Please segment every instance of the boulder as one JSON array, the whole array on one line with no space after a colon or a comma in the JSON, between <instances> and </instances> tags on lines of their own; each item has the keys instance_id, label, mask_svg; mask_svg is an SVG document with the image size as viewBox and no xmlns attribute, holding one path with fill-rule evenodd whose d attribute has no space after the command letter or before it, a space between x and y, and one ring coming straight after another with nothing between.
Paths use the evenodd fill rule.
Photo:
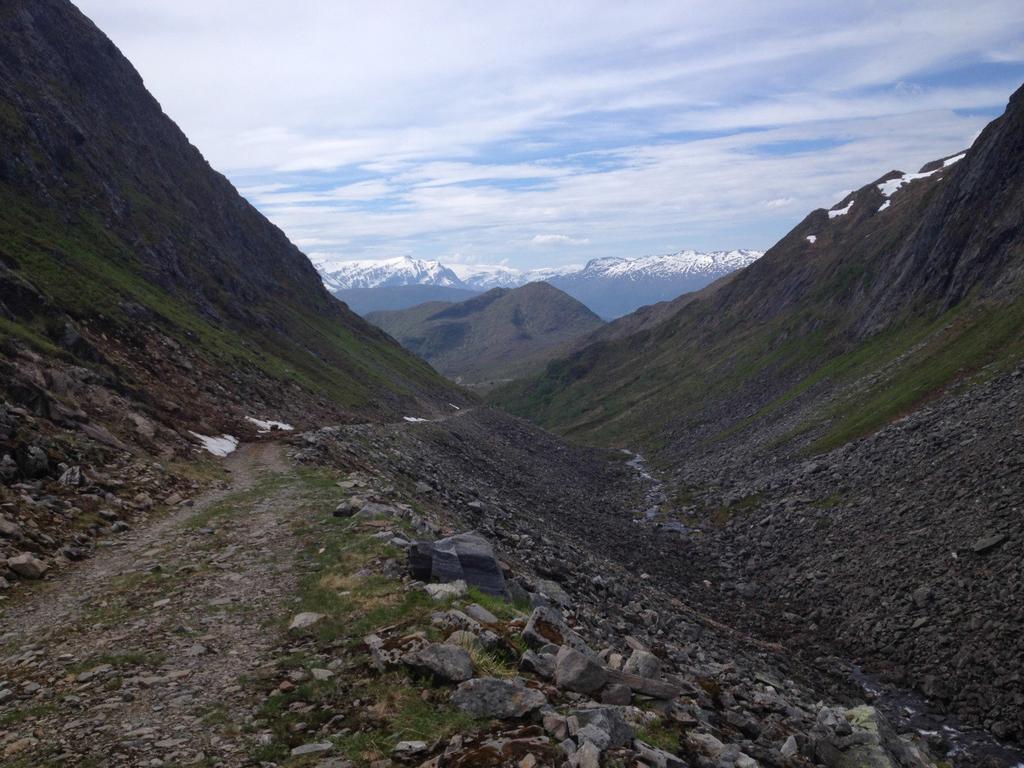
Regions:
<instances>
[{"instance_id":1,"label":"boulder","mask_svg":"<svg viewBox=\"0 0 1024 768\"><path fill-rule=\"evenodd\" d=\"M541 654L531 650L527 650L520 659L519 668L522 671L534 674L545 679L550 679L554 677L555 667L555 656L550 654Z\"/></svg>"},{"instance_id":2,"label":"boulder","mask_svg":"<svg viewBox=\"0 0 1024 768\"><path fill-rule=\"evenodd\" d=\"M77 487L83 483L83 474L80 466L75 465L70 467L62 473L58 481L61 486L70 487Z\"/></svg>"},{"instance_id":3,"label":"boulder","mask_svg":"<svg viewBox=\"0 0 1024 768\"><path fill-rule=\"evenodd\" d=\"M877 709L867 704L845 711L845 719L852 727L852 734L843 737L837 732L827 731L826 735L817 737L814 743L815 756L829 768L929 768L931 764L916 747L900 738Z\"/></svg>"},{"instance_id":4,"label":"boulder","mask_svg":"<svg viewBox=\"0 0 1024 768\"><path fill-rule=\"evenodd\" d=\"M661 664L659 659L653 654L645 650L634 650L630 657L626 661L622 671L628 674L634 674L646 678L652 678L657 677L661 670Z\"/></svg>"},{"instance_id":5,"label":"boulder","mask_svg":"<svg viewBox=\"0 0 1024 768\"><path fill-rule=\"evenodd\" d=\"M644 762L654 768L687 768L687 763L670 753L654 747L639 740L634 740L634 749Z\"/></svg>"},{"instance_id":6,"label":"boulder","mask_svg":"<svg viewBox=\"0 0 1024 768\"><path fill-rule=\"evenodd\" d=\"M394 517L400 515L400 510L394 506L373 502L367 502L355 513L355 517L363 519L374 519Z\"/></svg>"},{"instance_id":7,"label":"boulder","mask_svg":"<svg viewBox=\"0 0 1024 768\"><path fill-rule=\"evenodd\" d=\"M626 706L631 704L632 700L632 691L627 685L620 683L614 683L606 686L606 688L602 691L600 699L602 703L611 705Z\"/></svg>"},{"instance_id":8,"label":"boulder","mask_svg":"<svg viewBox=\"0 0 1024 768\"><path fill-rule=\"evenodd\" d=\"M587 694L597 691L607 682L606 672L596 660L568 646L563 646L556 657L555 668L555 684L562 689Z\"/></svg>"},{"instance_id":9,"label":"boulder","mask_svg":"<svg viewBox=\"0 0 1024 768\"><path fill-rule=\"evenodd\" d=\"M565 623L560 612L553 608L539 605L532 613L522 634L525 641L532 647L540 649L547 645L568 646L588 655L593 655L593 651L581 637Z\"/></svg>"},{"instance_id":10,"label":"boulder","mask_svg":"<svg viewBox=\"0 0 1024 768\"><path fill-rule=\"evenodd\" d=\"M584 741L582 745L569 757L569 765L573 768L600 768L600 749L596 745L589 741Z\"/></svg>"},{"instance_id":11,"label":"boulder","mask_svg":"<svg viewBox=\"0 0 1024 768\"><path fill-rule=\"evenodd\" d=\"M30 479L37 479L46 476L49 471L49 459L45 450L38 446L30 446L25 450L22 462L22 469L25 476Z\"/></svg>"},{"instance_id":12,"label":"boulder","mask_svg":"<svg viewBox=\"0 0 1024 768\"><path fill-rule=\"evenodd\" d=\"M586 734L597 735L597 738L589 738L603 750L611 748L628 747L634 739L634 730L625 719L623 713L617 706L602 707L583 708L572 711L570 715L575 717L580 726L577 736L578 741L582 741L588 738Z\"/></svg>"},{"instance_id":13,"label":"boulder","mask_svg":"<svg viewBox=\"0 0 1024 768\"><path fill-rule=\"evenodd\" d=\"M443 682L463 682L473 677L473 667L470 655L465 648L455 645L434 643L419 649L402 657L403 663L418 672L429 675Z\"/></svg>"},{"instance_id":14,"label":"boulder","mask_svg":"<svg viewBox=\"0 0 1024 768\"><path fill-rule=\"evenodd\" d=\"M47 564L27 552L21 554L7 560L7 566L10 570L26 579L41 579L48 569Z\"/></svg>"},{"instance_id":15,"label":"boulder","mask_svg":"<svg viewBox=\"0 0 1024 768\"><path fill-rule=\"evenodd\" d=\"M4 454L0 461L0 482L7 483L12 483L18 477L19 471L18 465L9 454Z\"/></svg>"},{"instance_id":16,"label":"boulder","mask_svg":"<svg viewBox=\"0 0 1024 768\"><path fill-rule=\"evenodd\" d=\"M507 598L506 585L500 564L495 556L492 545L484 538L475 534L463 533L432 542L420 541L413 544L407 551L413 577L423 581L446 582L462 580L488 594Z\"/></svg>"},{"instance_id":17,"label":"boulder","mask_svg":"<svg viewBox=\"0 0 1024 768\"><path fill-rule=\"evenodd\" d=\"M504 719L521 718L547 704L547 697L540 691L528 688L519 681L490 678L477 678L461 683L452 696L452 703L461 710L475 717Z\"/></svg>"}]
</instances>

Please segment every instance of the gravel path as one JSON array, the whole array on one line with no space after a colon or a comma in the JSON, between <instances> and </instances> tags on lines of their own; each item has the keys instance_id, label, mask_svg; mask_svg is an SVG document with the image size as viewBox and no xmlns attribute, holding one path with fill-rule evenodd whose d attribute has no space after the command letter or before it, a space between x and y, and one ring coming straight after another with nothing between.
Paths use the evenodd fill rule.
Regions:
<instances>
[{"instance_id":1,"label":"gravel path","mask_svg":"<svg viewBox=\"0 0 1024 768\"><path fill-rule=\"evenodd\" d=\"M252 719L254 700L239 683L241 675L253 674L274 661L274 648L280 639L280 620L302 574L295 557L304 545L295 524L304 518L281 445L263 443L244 445L224 463L231 473L230 487L209 493L143 530L127 533L93 558L45 583L3 613L3 657L0 661L0 752L11 765L61 764L111 766L212 764L229 766L245 764L250 745L240 729Z\"/></svg>"}]
</instances>

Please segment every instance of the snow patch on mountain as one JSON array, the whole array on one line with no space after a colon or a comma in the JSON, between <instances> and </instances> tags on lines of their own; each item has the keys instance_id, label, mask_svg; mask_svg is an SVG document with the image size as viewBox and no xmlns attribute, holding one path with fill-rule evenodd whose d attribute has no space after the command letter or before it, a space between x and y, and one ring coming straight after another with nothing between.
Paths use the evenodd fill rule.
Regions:
<instances>
[{"instance_id":1,"label":"snow patch on mountain","mask_svg":"<svg viewBox=\"0 0 1024 768\"><path fill-rule=\"evenodd\" d=\"M574 273L572 277L592 277L623 278L629 280L714 275L723 275L751 264L763 255L761 251L743 250L717 251L708 253L691 250L685 250L677 253L649 256L633 259L611 257L591 260L579 273Z\"/></svg>"},{"instance_id":2,"label":"snow patch on mountain","mask_svg":"<svg viewBox=\"0 0 1024 768\"><path fill-rule=\"evenodd\" d=\"M838 209L829 210L828 213L829 218L832 219L845 215L850 211L854 203L854 200L851 200L844 208Z\"/></svg>"}]
</instances>

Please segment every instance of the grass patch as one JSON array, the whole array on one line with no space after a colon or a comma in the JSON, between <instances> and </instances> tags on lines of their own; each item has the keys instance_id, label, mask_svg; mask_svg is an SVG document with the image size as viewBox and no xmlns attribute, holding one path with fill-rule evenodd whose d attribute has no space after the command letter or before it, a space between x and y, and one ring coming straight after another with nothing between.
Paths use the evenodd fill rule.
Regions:
<instances>
[{"instance_id":1,"label":"grass patch","mask_svg":"<svg viewBox=\"0 0 1024 768\"><path fill-rule=\"evenodd\" d=\"M712 511L709 517L712 524L720 528L725 526L735 518L740 515L752 513L759 508L763 497L761 493L756 493L744 497L727 505L718 508Z\"/></svg>"},{"instance_id":2,"label":"grass patch","mask_svg":"<svg viewBox=\"0 0 1024 768\"><path fill-rule=\"evenodd\" d=\"M485 593L476 586L468 586L469 602L477 603L500 619L507 621L523 617L529 613L531 609L528 601L522 600L515 602L510 602L502 598Z\"/></svg>"},{"instance_id":3,"label":"grass patch","mask_svg":"<svg viewBox=\"0 0 1024 768\"><path fill-rule=\"evenodd\" d=\"M60 706L52 702L44 704L35 704L21 707L17 707L0 715L0 728L9 728L29 720L35 720L57 712Z\"/></svg>"},{"instance_id":4,"label":"grass patch","mask_svg":"<svg viewBox=\"0 0 1024 768\"><path fill-rule=\"evenodd\" d=\"M166 655L160 652L146 651L130 651L125 653L111 654L103 654L66 666L67 673L78 674L106 664L116 669L121 669L129 667L143 666L156 667L163 663Z\"/></svg>"},{"instance_id":5,"label":"grass patch","mask_svg":"<svg viewBox=\"0 0 1024 768\"><path fill-rule=\"evenodd\" d=\"M636 730L636 737L652 746L674 754L680 750L680 735L678 731L667 724L660 718L644 725L638 726Z\"/></svg>"}]
</instances>

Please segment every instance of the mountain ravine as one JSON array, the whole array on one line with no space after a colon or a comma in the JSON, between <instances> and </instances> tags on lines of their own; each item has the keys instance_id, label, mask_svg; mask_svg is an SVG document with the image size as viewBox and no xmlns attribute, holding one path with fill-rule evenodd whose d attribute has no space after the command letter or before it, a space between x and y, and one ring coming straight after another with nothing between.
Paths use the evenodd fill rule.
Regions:
<instances>
[{"instance_id":1,"label":"mountain ravine","mask_svg":"<svg viewBox=\"0 0 1024 768\"><path fill-rule=\"evenodd\" d=\"M1022 96L962 155L944 159L908 179L894 172L806 219L761 259L694 293L606 324L549 286L502 290L437 309L443 322L507 304L499 320L536 336L516 298L561 306L584 327L586 342L494 398L563 434L481 402L330 297L306 257L208 165L156 102L110 40L66 0L0 2L0 583L0 763L5 767L514 768L1015 768L1023 763L1021 514L1024 425L1019 307Z\"/></svg>"}]
</instances>

